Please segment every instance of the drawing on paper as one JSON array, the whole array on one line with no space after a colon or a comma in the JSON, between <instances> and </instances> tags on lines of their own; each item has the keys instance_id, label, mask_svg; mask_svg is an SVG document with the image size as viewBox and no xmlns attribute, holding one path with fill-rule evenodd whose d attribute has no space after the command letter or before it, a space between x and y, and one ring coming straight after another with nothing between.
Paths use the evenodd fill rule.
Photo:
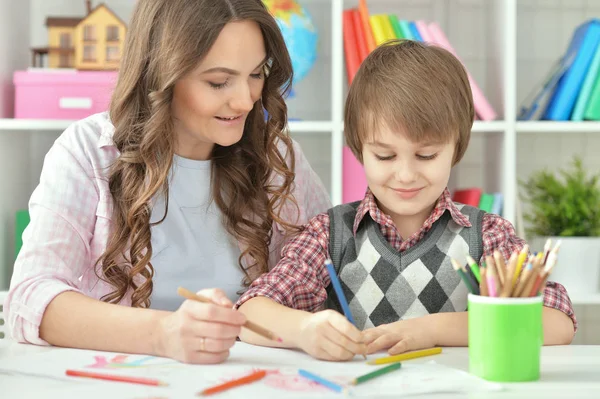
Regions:
<instances>
[{"instance_id":1,"label":"drawing on paper","mask_svg":"<svg viewBox=\"0 0 600 399\"><path fill-rule=\"evenodd\" d=\"M149 356L133 359L128 355L117 355L111 358L107 358L106 356L99 355L94 357L94 363L84 366L87 368L95 368L99 369L114 368L142 368L162 366L168 366L177 365L178 363L174 361L167 361L159 363L151 363L151 361L158 359L153 356Z\"/></svg>"}]
</instances>

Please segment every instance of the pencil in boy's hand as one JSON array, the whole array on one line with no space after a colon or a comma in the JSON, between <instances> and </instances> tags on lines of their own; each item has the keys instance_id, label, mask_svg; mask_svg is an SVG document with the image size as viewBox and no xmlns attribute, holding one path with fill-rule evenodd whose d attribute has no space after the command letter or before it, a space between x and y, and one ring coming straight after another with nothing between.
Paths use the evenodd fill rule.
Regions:
<instances>
[{"instance_id":1,"label":"pencil in boy's hand","mask_svg":"<svg viewBox=\"0 0 600 399\"><path fill-rule=\"evenodd\" d=\"M234 380L228 381L222 384L209 388L205 389L197 394L199 396L205 396L217 393L233 388L250 383L255 382L265 377L267 373L266 370L259 370L248 375Z\"/></svg>"},{"instance_id":2,"label":"pencil in boy's hand","mask_svg":"<svg viewBox=\"0 0 600 399\"><path fill-rule=\"evenodd\" d=\"M329 275L331 283L333 287L344 314L349 322L356 326L354 319L350 310L349 305L343 292L343 290L334 267L330 259L325 259L325 265ZM366 354L362 354L363 358L366 359Z\"/></svg>"},{"instance_id":3,"label":"pencil in boy's hand","mask_svg":"<svg viewBox=\"0 0 600 399\"><path fill-rule=\"evenodd\" d=\"M377 377L388 373L392 371L397 370L401 368L401 363L397 362L381 368L372 372L366 374L353 379L349 384L352 385L357 385Z\"/></svg>"},{"instance_id":4,"label":"pencil in boy's hand","mask_svg":"<svg viewBox=\"0 0 600 399\"><path fill-rule=\"evenodd\" d=\"M66 375L69 376L81 377L104 380L108 381L123 382L155 386L168 386L168 384L155 379L146 378L112 374L101 373L95 372L75 370L66 370Z\"/></svg>"},{"instance_id":5,"label":"pencil in boy's hand","mask_svg":"<svg viewBox=\"0 0 600 399\"><path fill-rule=\"evenodd\" d=\"M256 324L256 323L246 320L246 322L242 325L249 330L270 340L278 342L283 342L283 340L275 334L269 330ZM182 287L178 287L177 292L179 295L187 299L205 303L214 304L210 299L200 296Z\"/></svg>"},{"instance_id":6,"label":"pencil in boy's hand","mask_svg":"<svg viewBox=\"0 0 600 399\"><path fill-rule=\"evenodd\" d=\"M475 294L475 291L473 286L472 285L470 280L465 273L465 272L461 266L456 260L452 258L451 263L453 267L457 272L468 290L471 294Z\"/></svg>"}]
</instances>

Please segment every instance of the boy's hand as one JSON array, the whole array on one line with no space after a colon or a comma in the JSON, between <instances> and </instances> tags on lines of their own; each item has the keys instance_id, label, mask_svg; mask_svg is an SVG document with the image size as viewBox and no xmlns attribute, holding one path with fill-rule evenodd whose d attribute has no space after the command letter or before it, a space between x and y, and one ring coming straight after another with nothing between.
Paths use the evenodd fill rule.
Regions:
<instances>
[{"instance_id":1,"label":"boy's hand","mask_svg":"<svg viewBox=\"0 0 600 399\"><path fill-rule=\"evenodd\" d=\"M332 310L324 310L310 315L302 322L297 343L298 347L317 359L335 361L344 361L352 359L357 354L365 354L367 349L364 343L362 333L341 314Z\"/></svg>"},{"instance_id":2,"label":"boy's hand","mask_svg":"<svg viewBox=\"0 0 600 399\"><path fill-rule=\"evenodd\" d=\"M432 326L428 324L424 318L415 318L378 326L364 331L364 341L367 346L367 353L370 354L383 350L387 350L390 356L410 351L429 348L436 345Z\"/></svg>"}]
</instances>

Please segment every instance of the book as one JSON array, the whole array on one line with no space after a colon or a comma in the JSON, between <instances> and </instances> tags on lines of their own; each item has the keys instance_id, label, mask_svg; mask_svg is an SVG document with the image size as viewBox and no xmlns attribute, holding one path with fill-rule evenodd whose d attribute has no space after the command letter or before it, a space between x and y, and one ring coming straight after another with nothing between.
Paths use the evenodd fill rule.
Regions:
<instances>
[{"instance_id":1,"label":"book","mask_svg":"<svg viewBox=\"0 0 600 399\"><path fill-rule=\"evenodd\" d=\"M358 9L352 9L352 12L351 12L353 19L355 33L358 46L360 60L361 64L367 56L368 56L370 52L368 46L366 36L360 13Z\"/></svg>"},{"instance_id":2,"label":"book","mask_svg":"<svg viewBox=\"0 0 600 399\"><path fill-rule=\"evenodd\" d=\"M366 0L359 0L358 9L361 17L363 28L365 35L369 53L374 50L376 46L374 37L372 32L372 28L370 24L369 12Z\"/></svg>"},{"instance_id":3,"label":"book","mask_svg":"<svg viewBox=\"0 0 600 399\"><path fill-rule=\"evenodd\" d=\"M597 77L591 92L584 114L584 119L589 120L600 120L600 78Z\"/></svg>"},{"instance_id":4,"label":"book","mask_svg":"<svg viewBox=\"0 0 600 399\"><path fill-rule=\"evenodd\" d=\"M496 112L489 103L481 90L467 69L468 78L471 88L475 110L479 118L485 121L494 120L497 116ZM428 26L430 34L434 43L444 48L450 52L456 57L459 58L457 54L439 25L435 22L431 22Z\"/></svg>"},{"instance_id":5,"label":"book","mask_svg":"<svg viewBox=\"0 0 600 399\"><path fill-rule=\"evenodd\" d=\"M478 207L482 210L486 212L490 213L493 207L494 201L495 199L493 194L486 193L482 193L480 199Z\"/></svg>"},{"instance_id":6,"label":"book","mask_svg":"<svg viewBox=\"0 0 600 399\"><path fill-rule=\"evenodd\" d=\"M479 207L480 199L481 199L482 191L480 188L469 188L465 189L460 189L455 191L453 195L452 200L459 203L476 207Z\"/></svg>"},{"instance_id":7,"label":"book","mask_svg":"<svg viewBox=\"0 0 600 399\"><path fill-rule=\"evenodd\" d=\"M385 28L381 20L380 15L373 15L369 17L369 22L372 29L373 36L375 39L376 46L380 46L382 44L387 41L387 33Z\"/></svg>"},{"instance_id":8,"label":"book","mask_svg":"<svg viewBox=\"0 0 600 399\"><path fill-rule=\"evenodd\" d=\"M587 72L575 104L571 118L572 121L583 121L586 108L595 83L597 81L600 70L600 46L598 46L589 68Z\"/></svg>"},{"instance_id":9,"label":"book","mask_svg":"<svg viewBox=\"0 0 600 399\"><path fill-rule=\"evenodd\" d=\"M348 146L344 146L342 158L343 166L342 189L342 202L347 203L364 199L365 193L366 193L367 185L366 177L363 166L356 158Z\"/></svg>"},{"instance_id":10,"label":"book","mask_svg":"<svg viewBox=\"0 0 600 399\"><path fill-rule=\"evenodd\" d=\"M400 25L399 21L396 15L390 13L389 17L390 23L394 31L394 32L396 39L402 39L406 38L403 35Z\"/></svg>"},{"instance_id":11,"label":"book","mask_svg":"<svg viewBox=\"0 0 600 399\"><path fill-rule=\"evenodd\" d=\"M568 54L557 61L551 68L548 74L544 77L543 81L539 83L532 89L523 102L516 119L525 121L528 120L540 119L545 109L551 98L554 91L563 75L570 67L574 58L575 54Z\"/></svg>"},{"instance_id":12,"label":"book","mask_svg":"<svg viewBox=\"0 0 600 399\"><path fill-rule=\"evenodd\" d=\"M570 119L577 96L578 95L585 76L600 41L600 21L597 19L592 19L579 26L575 31L568 49L566 53L577 53L571 66L560 80L544 114L543 118L548 120L565 121Z\"/></svg>"},{"instance_id":13,"label":"book","mask_svg":"<svg viewBox=\"0 0 600 399\"><path fill-rule=\"evenodd\" d=\"M352 14L352 10L345 10L343 13L343 42L348 84L350 84L359 68L361 63L360 57L358 51L358 47L355 29L354 26L354 20Z\"/></svg>"},{"instance_id":14,"label":"book","mask_svg":"<svg viewBox=\"0 0 600 399\"><path fill-rule=\"evenodd\" d=\"M410 21L408 22L409 28L414 39L412 39L418 41L422 42L424 41L414 21Z\"/></svg>"},{"instance_id":15,"label":"book","mask_svg":"<svg viewBox=\"0 0 600 399\"><path fill-rule=\"evenodd\" d=\"M429 30L426 22L422 20L416 20L415 22L415 26L416 26L423 41L427 43L433 43L433 41L429 32Z\"/></svg>"},{"instance_id":16,"label":"book","mask_svg":"<svg viewBox=\"0 0 600 399\"><path fill-rule=\"evenodd\" d=\"M502 216L503 210L503 194L499 192L497 192L493 194L494 196L494 200L492 208L490 212L490 213L495 214Z\"/></svg>"}]
</instances>

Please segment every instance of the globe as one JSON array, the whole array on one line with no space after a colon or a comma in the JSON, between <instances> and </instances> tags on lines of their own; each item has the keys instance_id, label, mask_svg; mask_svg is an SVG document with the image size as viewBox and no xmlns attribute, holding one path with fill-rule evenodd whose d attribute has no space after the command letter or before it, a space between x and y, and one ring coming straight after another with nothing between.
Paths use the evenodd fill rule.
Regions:
<instances>
[{"instance_id":1,"label":"globe","mask_svg":"<svg viewBox=\"0 0 600 399\"><path fill-rule=\"evenodd\" d=\"M290 54L294 75L292 86L304 79L313 67L317 57L317 49L318 35L311 18L310 14L300 5L294 0L263 0L263 2L276 20L284 38L287 47Z\"/></svg>"}]
</instances>

